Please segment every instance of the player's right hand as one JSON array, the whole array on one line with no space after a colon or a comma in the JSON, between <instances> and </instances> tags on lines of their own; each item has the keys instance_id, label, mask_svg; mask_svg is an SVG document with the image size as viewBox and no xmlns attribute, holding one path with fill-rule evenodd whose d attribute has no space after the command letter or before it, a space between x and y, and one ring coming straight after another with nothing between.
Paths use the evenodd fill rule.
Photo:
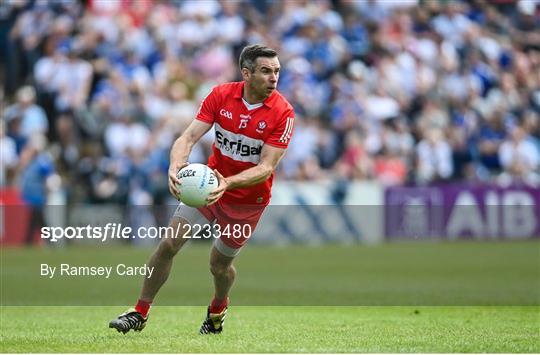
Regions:
<instances>
[{"instance_id":1,"label":"player's right hand","mask_svg":"<svg viewBox=\"0 0 540 355\"><path fill-rule=\"evenodd\" d=\"M171 193L175 199L179 200L180 192L178 189L178 185L181 185L181 180L177 178L178 171L190 164L188 162L180 163L173 163L171 162L168 173L169 177L168 182L170 194Z\"/></svg>"}]
</instances>

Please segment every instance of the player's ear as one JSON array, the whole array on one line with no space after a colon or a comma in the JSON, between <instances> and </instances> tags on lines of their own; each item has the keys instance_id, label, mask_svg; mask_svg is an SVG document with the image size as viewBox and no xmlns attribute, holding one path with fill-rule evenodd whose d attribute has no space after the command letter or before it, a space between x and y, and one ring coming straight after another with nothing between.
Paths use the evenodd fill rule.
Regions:
<instances>
[{"instance_id":1,"label":"player's ear","mask_svg":"<svg viewBox=\"0 0 540 355\"><path fill-rule=\"evenodd\" d=\"M246 80L248 80L250 77L251 72L250 71L248 68L244 67L241 71L243 79Z\"/></svg>"}]
</instances>

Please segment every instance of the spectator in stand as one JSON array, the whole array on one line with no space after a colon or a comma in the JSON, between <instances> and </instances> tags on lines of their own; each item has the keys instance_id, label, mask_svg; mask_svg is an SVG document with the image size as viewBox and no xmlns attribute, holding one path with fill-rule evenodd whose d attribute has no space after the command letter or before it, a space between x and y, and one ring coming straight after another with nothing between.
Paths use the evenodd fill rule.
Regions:
<instances>
[{"instance_id":1,"label":"spectator in stand","mask_svg":"<svg viewBox=\"0 0 540 355\"><path fill-rule=\"evenodd\" d=\"M512 127L519 125L528 132L526 140L538 142L538 116L540 112L539 1L521 0L507 2L471 1L366 0L273 1L134 1L20 1L0 4L6 28L0 59L4 60L5 84L8 104L14 103L4 112L7 136L14 140L19 155L34 132L47 133L58 166L75 201L126 201L128 197L156 194L167 170L162 170L163 149L184 130L202 100L217 83L236 79L231 64L246 43L264 43L283 53L280 90L309 123L302 127L305 143L285 161L278 177L290 179L313 179L341 174L351 179L384 178L389 162L406 164L406 182L430 182L445 178L495 181L501 172L500 150ZM135 124L137 141L148 140L129 154L124 149ZM205 161L211 139L194 148L194 160ZM429 143L433 130L446 139L435 145ZM388 181L402 182L402 169ZM126 111L132 124L118 122ZM130 169L137 171L132 179Z\"/></svg>"},{"instance_id":2,"label":"spectator in stand","mask_svg":"<svg viewBox=\"0 0 540 355\"><path fill-rule=\"evenodd\" d=\"M375 157L373 165L373 173L375 178L383 184L387 186L396 185L401 185L406 182L407 174L407 167L403 159L398 156L395 151L383 148L381 152Z\"/></svg>"},{"instance_id":3,"label":"spectator in stand","mask_svg":"<svg viewBox=\"0 0 540 355\"><path fill-rule=\"evenodd\" d=\"M505 112L497 107L492 114L485 119L483 125L479 128L477 144L480 163L489 170L497 173L500 172L501 166L498 153L499 148L506 136L505 116Z\"/></svg>"},{"instance_id":4,"label":"spectator in stand","mask_svg":"<svg viewBox=\"0 0 540 355\"><path fill-rule=\"evenodd\" d=\"M503 172L499 177L499 181L505 184L509 184L513 181L525 182L532 185L536 186L540 185L540 150L527 136L527 131L520 126L515 126L511 131L509 136L500 146L498 153L501 164L503 168Z\"/></svg>"},{"instance_id":5,"label":"spectator in stand","mask_svg":"<svg viewBox=\"0 0 540 355\"><path fill-rule=\"evenodd\" d=\"M5 114L8 120L15 119L20 120L20 125L19 134L26 140L36 134L47 134L49 129L49 125L46 114L42 107L41 107L35 103L36 97L36 93L34 88L30 86L24 86L17 91L16 95L17 103L8 107Z\"/></svg>"},{"instance_id":6,"label":"spectator in stand","mask_svg":"<svg viewBox=\"0 0 540 355\"><path fill-rule=\"evenodd\" d=\"M448 127L449 119L448 112L442 107L440 102L432 99L427 99L424 103L420 112L420 115L416 118L417 133L422 136L426 136L428 132L435 129L440 130L444 130Z\"/></svg>"},{"instance_id":7,"label":"spectator in stand","mask_svg":"<svg viewBox=\"0 0 540 355\"><path fill-rule=\"evenodd\" d=\"M465 102L457 102L452 104L450 112L451 122L447 130L448 138L449 143L452 149L452 156L454 168L453 178L458 180L461 179L476 180L475 169L473 161L474 143L470 135L478 129L479 119L479 115Z\"/></svg>"},{"instance_id":8,"label":"spectator in stand","mask_svg":"<svg viewBox=\"0 0 540 355\"><path fill-rule=\"evenodd\" d=\"M437 33L454 45L456 48L461 49L464 43L463 42L465 34L472 28L472 22L464 13L465 11L463 3L456 1L450 1L443 6L443 11L432 20L432 25Z\"/></svg>"},{"instance_id":9,"label":"spectator in stand","mask_svg":"<svg viewBox=\"0 0 540 355\"><path fill-rule=\"evenodd\" d=\"M405 183L411 171L408 167L412 162L411 155L414 149L414 139L403 118L396 118L385 121L381 135L382 148L377 155L374 162L374 174L377 179L387 185L396 185Z\"/></svg>"},{"instance_id":10,"label":"spectator in stand","mask_svg":"<svg viewBox=\"0 0 540 355\"><path fill-rule=\"evenodd\" d=\"M440 129L432 128L426 132L425 138L420 141L416 147L417 161L417 181L421 183L429 183L444 180L450 178L453 172L452 155L451 147L445 138L443 133Z\"/></svg>"},{"instance_id":11,"label":"spectator in stand","mask_svg":"<svg viewBox=\"0 0 540 355\"><path fill-rule=\"evenodd\" d=\"M529 140L540 150L540 114L532 110L528 110L523 113L523 127Z\"/></svg>"},{"instance_id":12,"label":"spectator in stand","mask_svg":"<svg viewBox=\"0 0 540 355\"><path fill-rule=\"evenodd\" d=\"M319 137L319 129L314 123L312 119L306 117L298 120L295 126L295 133L291 141L292 143L287 154L283 160L279 170L280 176L290 179L307 180L315 179L318 177L323 177L321 173L321 169L317 153Z\"/></svg>"},{"instance_id":13,"label":"spectator in stand","mask_svg":"<svg viewBox=\"0 0 540 355\"><path fill-rule=\"evenodd\" d=\"M6 135L6 129L4 121L0 121L0 161L2 162L0 165L0 187L10 186L14 171L17 165L18 161L18 157L15 140L10 137Z\"/></svg>"},{"instance_id":14,"label":"spectator in stand","mask_svg":"<svg viewBox=\"0 0 540 355\"><path fill-rule=\"evenodd\" d=\"M150 137L150 132L146 126L139 122L135 122L135 117L133 117L133 111L129 111L121 114L117 121L109 125L106 130L104 136L105 144L112 158L140 157L140 155L147 151Z\"/></svg>"},{"instance_id":15,"label":"spectator in stand","mask_svg":"<svg viewBox=\"0 0 540 355\"><path fill-rule=\"evenodd\" d=\"M58 50L66 56L67 60L63 62L63 66L54 74L57 82L57 91L55 99L55 105L56 111L60 113L73 112L83 108L88 99L93 73L92 67L87 61L80 58L78 49L74 48L74 44L66 43Z\"/></svg>"},{"instance_id":16,"label":"spectator in stand","mask_svg":"<svg viewBox=\"0 0 540 355\"><path fill-rule=\"evenodd\" d=\"M12 44L11 48L17 55L17 60L13 62L13 67L7 71L8 76L15 76L15 81L18 85L22 84L27 75L32 72L34 66L40 56L40 44L54 18L54 14L45 0L37 0L33 6L20 14L9 34L9 40Z\"/></svg>"},{"instance_id":17,"label":"spectator in stand","mask_svg":"<svg viewBox=\"0 0 540 355\"><path fill-rule=\"evenodd\" d=\"M46 151L47 141L44 135L36 133L30 139L21 154L18 169L19 173L20 187L23 201L26 203L30 210L30 220L26 234L26 244L30 245L34 243L34 235L45 225L44 212L44 208L47 201L48 192L52 182L51 178L55 170L53 159Z\"/></svg>"},{"instance_id":18,"label":"spectator in stand","mask_svg":"<svg viewBox=\"0 0 540 355\"><path fill-rule=\"evenodd\" d=\"M337 171L344 177L350 180L363 179L371 177L372 173L372 160L369 156L364 146L362 137L359 132L352 130L346 134L344 151L342 157L337 163Z\"/></svg>"}]
</instances>

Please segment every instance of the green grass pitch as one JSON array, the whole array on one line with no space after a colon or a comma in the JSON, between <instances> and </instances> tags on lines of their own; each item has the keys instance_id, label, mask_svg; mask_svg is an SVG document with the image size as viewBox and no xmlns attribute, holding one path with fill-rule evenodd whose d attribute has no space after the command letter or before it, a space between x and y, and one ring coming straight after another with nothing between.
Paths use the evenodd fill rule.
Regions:
<instances>
[{"instance_id":1,"label":"green grass pitch","mask_svg":"<svg viewBox=\"0 0 540 355\"><path fill-rule=\"evenodd\" d=\"M231 296L232 302L223 335L200 336L197 332L205 314L205 307L212 293L212 285L208 270L208 245L192 244L177 257L170 279L157 297L146 329L140 333L121 334L107 327L107 322L136 301L141 277L81 278L58 277L50 279L39 276L40 263L84 265L144 264L151 249L113 246L25 249L1 248L1 265L0 352L34 352L97 352L249 353L268 352L316 353L325 352L478 352L540 353L540 245L538 241L517 242L395 243L376 246L272 247L248 246L237 260L238 278Z\"/></svg>"},{"instance_id":2,"label":"green grass pitch","mask_svg":"<svg viewBox=\"0 0 540 355\"><path fill-rule=\"evenodd\" d=\"M220 335L200 336L197 332L205 312L204 307L154 307L146 329L139 333L121 334L107 328L107 320L124 309L120 307L7 307L2 309L1 343L0 348L2 352L38 352L42 353L57 352L65 353L80 352L136 352L211 353L215 352L234 353L285 352L289 353L348 352L423 352L473 352L540 353L539 337L538 308L532 307L290 307L255 307L245 306L231 307L224 332Z\"/></svg>"}]
</instances>

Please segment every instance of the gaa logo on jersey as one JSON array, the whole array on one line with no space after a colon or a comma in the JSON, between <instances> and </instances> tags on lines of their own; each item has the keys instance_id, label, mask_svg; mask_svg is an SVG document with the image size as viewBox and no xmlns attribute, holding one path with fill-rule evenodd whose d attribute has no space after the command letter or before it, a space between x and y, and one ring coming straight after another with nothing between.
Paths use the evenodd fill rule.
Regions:
<instances>
[{"instance_id":1,"label":"gaa logo on jersey","mask_svg":"<svg viewBox=\"0 0 540 355\"><path fill-rule=\"evenodd\" d=\"M263 131L267 126L266 122L263 120L258 122L258 126L256 130L259 133L263 133Z\"/></svg>"},{"instance_id":2,"label":"gaa logo on jersey","mask_svg":"<svg viewBox=\"0 0 540 355\"><path fill-rule=\"evenodd\" d=\"M232 113L224 109L221 109L220 111L220 115L225 117L229 119L232 119L233 118Z\"/></svg>"}]
</instances>

